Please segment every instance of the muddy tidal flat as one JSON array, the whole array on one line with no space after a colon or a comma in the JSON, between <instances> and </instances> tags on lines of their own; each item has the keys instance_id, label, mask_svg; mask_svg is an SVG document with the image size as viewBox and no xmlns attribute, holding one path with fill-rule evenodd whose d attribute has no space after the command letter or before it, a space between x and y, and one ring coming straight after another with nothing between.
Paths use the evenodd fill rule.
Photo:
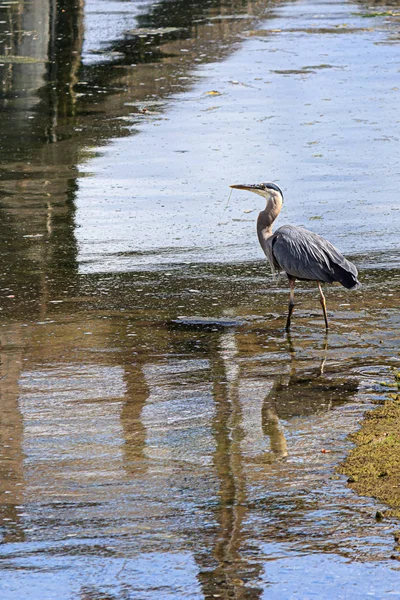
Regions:
<instances>
[{"instance_id":1,"label":"muddy tidal flat","mask_svg":"<svg viewBox=\"0 0 400 600\"><path fill-rule=\"evenodd\" d=\"M382 599L398 597L400 576L399 402L400 338L400 142L400 3L239 0L34 0L0 1L0 600L183 600ZM315 283L298 283L291 333L284 332L289 292L285 275L272 276L258 243L254 225L263 199L228 188L230 184L276 181L284 192L284 206L277 224L301 225L328 238L357 266L362 287L349 291L336 284L325 288L331 327L327 336Z\"/></svg>"}]
</instances>

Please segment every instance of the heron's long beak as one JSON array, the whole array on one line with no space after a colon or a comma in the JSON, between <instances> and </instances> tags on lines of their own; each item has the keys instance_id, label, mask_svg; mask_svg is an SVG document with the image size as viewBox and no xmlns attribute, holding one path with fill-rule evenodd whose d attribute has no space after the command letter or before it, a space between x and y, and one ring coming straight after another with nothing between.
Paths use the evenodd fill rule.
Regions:
<instances>
[{"instance_id":1,"label":"heron's long beak","mask_svg":"<svg viewBox=\"0 0 400 600\"><path fill-rule=\"evenodd\" d=\"M250 184L233 184L235 185L230 185L230 187L236 189L253 191L259 189L260 189L258 185Z\"/></svg>"}]
</instances>

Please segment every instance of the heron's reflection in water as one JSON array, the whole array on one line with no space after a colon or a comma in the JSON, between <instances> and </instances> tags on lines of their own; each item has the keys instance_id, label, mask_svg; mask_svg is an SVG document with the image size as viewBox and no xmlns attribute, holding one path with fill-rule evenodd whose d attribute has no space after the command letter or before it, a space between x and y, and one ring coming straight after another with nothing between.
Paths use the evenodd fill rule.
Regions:
<instances>
[{"instance_id":1,"label":"heron's reflection in water","mask_svg":"<svg viewBox=\"0 0 400 600\"><path fill-rule=\"evenodd\" d=\"M270 446L264 457L267 462L272 462L285 459L290 453L281 421L286 421L296 417L305 417L321 412L330 410L348 400L358 390L357 381L348 378L344 379L337 373L324 374L329 351L328 346L328 338L325 337L324 344L319 357L317 365L312 366L299 357L300 351L295 349L292 339L288 335L287 340L290 357L289 373L278 375L264 401L262 408L262 427L264 435L269 438Z\"/></svg>"},{"instance_id":2,"label":"heron's reflection in water","mask_svg":"<svg viewBox=\"0 0 400 600\"><path fill-rule=\"evenodd\" d=\"M285 435L275 408L270 406L266 402L262 409L262 424L264 435L270 439L270 451L266 453L265 458L271 462L283 459L288 456L287 442L286 441Z\"/></svg>"},{"instance_id":3,"label":"heron's reflection in water","mask_svg":"<svg viewBox=\"0 0 400 600\"><path fill-rule=\"evenodd\" d=\"M280 375L273 385L265 399L262 408L262 427L264 435L270 439L270 450L266 453L265 458L268 462L272 462L284 459L288 456L288 448L283 428L280 422L280 416L283 411L290 412L290 407L295 403L299 393L309 386L311 378L315 379L322 376L328 352L328 341L326 335L324 345L322 358L318 368L306 378L298 375L296 369L296 351L290 335L288 335L288 348L290 356L290 370L289 374Z\"/></svg>"}]
</instances>

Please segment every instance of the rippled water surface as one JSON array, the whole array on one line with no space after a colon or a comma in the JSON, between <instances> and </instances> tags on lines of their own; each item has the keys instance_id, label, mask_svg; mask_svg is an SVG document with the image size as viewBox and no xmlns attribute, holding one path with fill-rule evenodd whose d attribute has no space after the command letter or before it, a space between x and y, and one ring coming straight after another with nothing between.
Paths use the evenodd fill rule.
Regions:
<instances>
[{"instance_id":1,"label":"rippled water surface","mask_svg":"<svg viewBox=\"0 0 400 600\"><path fill-rule=\"evenodd\" d=\"M356 495L336 469L351 448L346 436L357 429L366 409L387 398L387 387L399 366L399 163L399 4L334 2L200 1L45 0L0 2L0 226L1 230L0 309L0 600L229 599L398 597L399 557L393 535L399 523L374 517L384 506ZM284 333L289 287L283 275L273 279L259 249L254 229L261 198L236 191L229 197L229 184L276 180L286 193L280 223L301 224L329 238L358 265L362 287L351 292L335 286L326 290L331 329L326 337L315 285L299 283L291 336Z\"/></svg>"}]
</instances>

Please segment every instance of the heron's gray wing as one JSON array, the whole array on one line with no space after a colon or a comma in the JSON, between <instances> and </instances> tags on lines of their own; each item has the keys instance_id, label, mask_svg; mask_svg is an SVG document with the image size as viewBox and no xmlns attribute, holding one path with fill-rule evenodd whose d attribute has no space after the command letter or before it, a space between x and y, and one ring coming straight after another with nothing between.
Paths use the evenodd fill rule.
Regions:
<instances>
[{"instance_id":1,"label":"heron's gray wing","mask_svg":"<svg viewBox=\"0 0 400 600\"><path fill-rule=\"evenodd\" d=\"M330 283L337 280L346 287L354 287L357 283L357 270L355 266L344 258L342 254L329 242L322 237L301 227L296 227L287 225L278 229L273 236L272 245L273 254L275 259L286 273L300 279L324 281Z\"/></svg>"}]
</instances>

